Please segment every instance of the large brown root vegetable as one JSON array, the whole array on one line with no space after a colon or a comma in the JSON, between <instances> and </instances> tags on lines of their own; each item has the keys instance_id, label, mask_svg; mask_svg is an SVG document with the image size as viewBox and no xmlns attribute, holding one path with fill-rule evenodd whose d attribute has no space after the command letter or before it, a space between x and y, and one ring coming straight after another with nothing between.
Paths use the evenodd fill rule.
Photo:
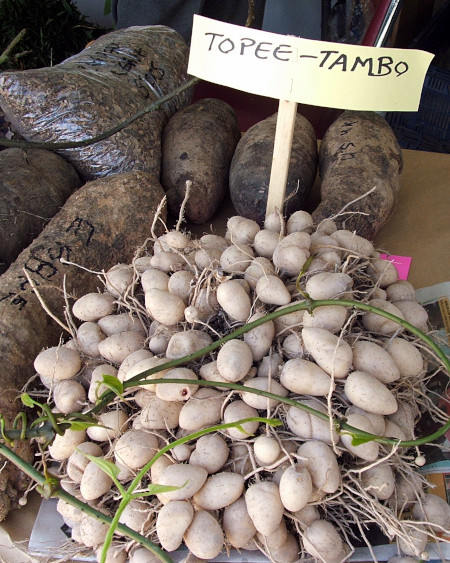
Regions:
<instances>
[{"instance_id":1,"label":"large brown root vegetable","mask_svg":"<svg viewBox=\"0 0 450 563\"><path fill-rule=\"evenodd\" d=\"M326 218L337 215L348 203L345 213L335 219L339 227L356 231L358 235L372 240L392 212L400 186L400 176L403 164L402 152L394 134L387 122L375 112L345 111L333 122L324 135L319 152L319 171L321 178L320 188L321 202L312 214L316 224Z\"/></svg>"},{"instance_id":2,"label":"large brown root vegetable","mask_svg":"<svg viewBox=\"0 0 450 563\"><path fill-rule=\"evenodd\" d=\"M68 296L79 297L88 292L95 291L100 282L97 276L81 268L61 263L61 258L94 271L106 270L120 262L132 259L137 249L150 236L154 215L164 195L162 187L152 175L142 172L130 172L94 181L86 184L71 196L58 214L51 220L41 233L0 278L0 355L2 359L0 370L0 413L6 420L6 427L9 428L20 407L16 398L23 386L33 374L33 359L44 348L58 344L63 329L45 311L34 292L26 275L33 281L44 301L53 313L63 320L65 307L64 284ZM0 481L0 490L5 492L4 499L0 493L0 517L6 515L9 505L14 506L23 489L24 477L17 469L11 468L5 484ZM2 469L3 476L7 475L8 470Z\"/></svg>"},{"instance_id":3,"label":"large brown root vegetable","mask_svg":"<svg viewBox=\"0 0 450 563\"><path fill-rule=\"evenodd\" d=\"M103 133L187 82L188 47L182 37L176 31L164 26L134 26L103 35L81 52L52 67L2 73L0 77L0 105L13 128L27 140L49 142L80 141ZM161 153L160 149L162 128L171 115L190 102L192 89L175 96L158 110L148 113L118 133L92 145L65 150L60 153L70 161L85 181L132 170L144 170L159 176Z\"/></svg>"},{"instance_id":4,"label":"large brown root vegetable","mask_svg":"<svg viewBox=\"0 0 450 563\"><path fill-rule=\"evenodd\" d=\"M233 204L239 215L253 220L262 225L265 217L277 117L276 113L266 119L256 124L244 133L238 144L230 166L230 193ZM285 215L289 215L297 210L304 209L316 176L317 168L317 141L314 129L307 119L297 113L286 188L286 202L283 210L279 210Z\"/></svg>"},{"instance_id":5,"label":"large brown root vegetable","mask_svg":"<svg viewBox=\"0 0 450 563\"><path fill-rule=\"evenodd\" d=\"M169 208L177 216L185 197L186 181L191 180L190 196L185 209L185 219L194 223L204 223L212 217L220 205L228 189L229 166L241 134L235 112L227 103L218 99L209 98L200 100L175 114L164 128L162 139L162 161L161 182L166 191Z\"/></svg>"},{"instance_id":6,"label":"large brown root vegetable","mask_svg":"<svg viewBox=\"0 0 450 563\"><path fill-rule=\"evenodd\" d=\"M50 151L32 149L27 151L15 148L10 148L0 152L0 273L4 271L16 258L23 249L30 244L43 228L48 220L56 214L70 195L82 184L73 167L61 157Z\"/></svg>"}]
</instances>

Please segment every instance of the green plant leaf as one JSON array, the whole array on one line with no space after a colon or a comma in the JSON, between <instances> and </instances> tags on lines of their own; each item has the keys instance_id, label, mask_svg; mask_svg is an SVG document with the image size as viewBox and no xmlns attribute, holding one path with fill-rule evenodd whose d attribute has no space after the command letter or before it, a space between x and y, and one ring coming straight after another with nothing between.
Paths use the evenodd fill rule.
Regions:
<instances>
[{"instance_id":1,"label":"green plant leaf","mask_svg":"<svg viewBox=\"0 0 450 563\"><path fill-rule=\"evenodd\" d=\"M277 419L266 419L262 421L264 422L262 423L270 425L272 427L276 427L283 426L283 422L281 420Z\"/></svg>"},{"instance_id":2,"label":"green plant leaf","mask_svg":"<svg viewBox=\"0 0 450 563\"><path fill-rule=\"evenodd\" d=\"M88 422L77 420L65 420L64 423L69 425L71 430L78 431L85 430L92 427L99 427L98 423L92 422Z\"/></svg>"},{"instance_id":3,"label":"green plant leaf","mask_svg":"<svg viewBox=\"0 0 450 563\"><path fill-rule=\"evenodd\" d=\"M113 463L104 459L81 452L83 455L93 462L99 467L108 475L112 478L115 479L120 472L120 469Z\"/></svg>"},{"instance_id":4,"label":"green plant leaf","mask_svg":"<svg viewBox=\"0 0 450 563\"><path fill-rule=\"evenodd\" d=\"M117 395L121 395L122 394L124 389L123 384L117 377L105 374L103 376L103 380L100 384L101 386L102 382L105 385Z\"/></svg>"},{"instance_id":5,"label":"green plant leaf","mask_svg":"<svg viewBox=\"0 0 450 563\"><path fill-rule=\"evenodd\" d=\"M59 481L55 478L50 478L52 477L48 478L47 478L45 482L41 485L36 488L39 493L47 500L51 498L54 492L59 486Z\"/></svg>"},{"instance_id":6,"label":"green plant leaf","mask_svg":"<svg viewBox=\"0 0 450 563\"><path fill-rule=\"evenodd\" d=\"M352 438L351 445L354 446L358 446L364 444L373 440L373 437L357 436L353 435Z\"/></svg>"},{"instance_id":7,"label":"green plant leaf","mask_svg":"<svg viewBox=\"0 0 450 563\"><path fill-rule=\"evenodd\" d=\"M26 393L22 393L21 396L21 400L24 405L28 407L34 407L36 403L35 402L30 396L30 395Z\"/></svg>"},{"instance_id":8,"label":"green plant leaf","mask_svg":"<svg viewBox=\"0 0 450 563\"><path fill-rule=\"evenodd\" d=\"M173 491L178 490L184 487L185 487L188 482L187 480L182 486L176 486L162 485L157 483L153 483L149 485L147 489L149 494L155 495L159 494Z\"/></svg>"},{"instance_id":9,"label":"green plant leaf","mask_svg":"<svg viewBox=\"0 0 450 563\"><path fill-rule=\"evenodd\" d=\"M250 436L255 435L252 433L250 434L244 430L243 426L241 424L237 424L235 427L236 429L246 435Z\"/></svg>"}]
</instances>

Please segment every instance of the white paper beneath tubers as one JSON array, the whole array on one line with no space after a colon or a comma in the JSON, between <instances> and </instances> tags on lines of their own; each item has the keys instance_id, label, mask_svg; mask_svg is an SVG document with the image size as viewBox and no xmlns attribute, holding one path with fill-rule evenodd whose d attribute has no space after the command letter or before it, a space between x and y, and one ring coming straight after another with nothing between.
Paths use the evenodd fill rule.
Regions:
<instances>
[{"instance_id":1,"label":"white paper beneath tubers","mask_svg":"<svg viewBox=\"0 0 450 563\"><path fill-rule=\"evenodd\" d=\"M51 556L56 558L68 555L64 547L69 538L64 532L64 521L56 509L57 499L43 499L31 535L29 543L29 553L34 556L45 557ZM265 563L269 561L266 557L259 552L239 552L232 549L229 554L224 553L213 559L208 560L212 563ZM372 550L379 561L385 561L398 553L395 544L373 546ZM440 544L441 554L436 545L430 544L427 549L430 555L430 563L434 560L448 559L450 555L450 544ZM366 548L357 548L349 561L358 562L366 562L373 561L372 553ZM179 562L187 555L187 549L183 548L169 554L175 563ZM78 556L72 561L79 561L96 562L95 556L86 557Z\"/></svg>"}]
</instances>

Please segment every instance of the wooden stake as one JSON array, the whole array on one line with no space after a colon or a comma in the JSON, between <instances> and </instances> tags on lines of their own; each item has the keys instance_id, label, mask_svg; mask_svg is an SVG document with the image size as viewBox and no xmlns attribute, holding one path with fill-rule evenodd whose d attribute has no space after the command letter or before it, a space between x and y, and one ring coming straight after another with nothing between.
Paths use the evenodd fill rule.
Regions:
<instances>
[{"instance_id":1,"label":"wooden stake","mask_svg":"<svg viewBox=\"0 0 450 563\"><path fill-rule=\"evenodd\" d=\"M271 171L266 209L266 217L276 210L282 211L285 198L287 180L291 150L297 110L297 102L280 100L279 104L275 136Z\"/></svg>"}]
</instances>

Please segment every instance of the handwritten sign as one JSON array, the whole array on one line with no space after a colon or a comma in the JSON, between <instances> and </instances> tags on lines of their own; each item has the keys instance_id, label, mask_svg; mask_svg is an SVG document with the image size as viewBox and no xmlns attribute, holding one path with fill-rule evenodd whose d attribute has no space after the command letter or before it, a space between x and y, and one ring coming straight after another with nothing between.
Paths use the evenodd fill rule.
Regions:
<instances>
[{"instance_id":1,"label":"handwritten sign","mask_svg":"<svg viewBox=\"0 0 450 563\"><path fill-rule=\"evenodd\" d=\"M426 72L434 55L421 50L369 47L305 39L247 28L195 15L193 24L188 73L213 83L272 98L317 106L356 110L389 111L417 111Z\"/></svg>"}]
</instances>

